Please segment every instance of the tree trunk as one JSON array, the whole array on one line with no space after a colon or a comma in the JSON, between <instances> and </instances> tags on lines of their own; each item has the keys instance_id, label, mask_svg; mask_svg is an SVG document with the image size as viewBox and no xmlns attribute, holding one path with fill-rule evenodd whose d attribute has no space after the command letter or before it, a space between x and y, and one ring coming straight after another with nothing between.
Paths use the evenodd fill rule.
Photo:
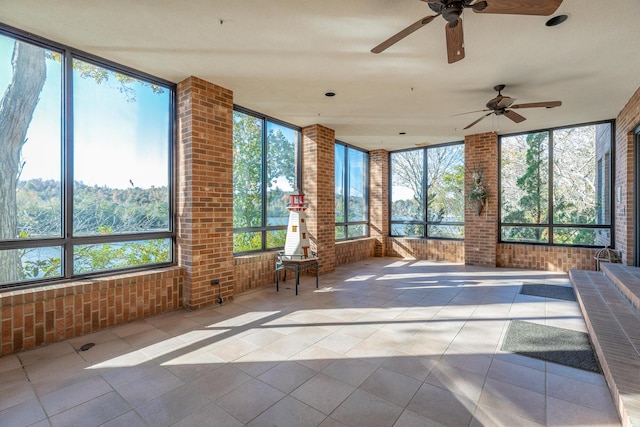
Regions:
<instances>
[{"instance_id":1,"label":"tree trunk","mask_svg":"<svg viewBox=\"0 0 640 427\"><path fill-rule=\"evenodd\" d=\"M15 41L12 61L13 73L11 81L7 87L0 102L0 240L16 239L18 235L16 190L21 164L20 160L22 147L26 142L26 135L46 79L46 72L45 51L41 48L26 43ZM17 251L0 251L0 284L15 281L20 278L21 268L20 259Z\"/></svg>"}]
</instances>

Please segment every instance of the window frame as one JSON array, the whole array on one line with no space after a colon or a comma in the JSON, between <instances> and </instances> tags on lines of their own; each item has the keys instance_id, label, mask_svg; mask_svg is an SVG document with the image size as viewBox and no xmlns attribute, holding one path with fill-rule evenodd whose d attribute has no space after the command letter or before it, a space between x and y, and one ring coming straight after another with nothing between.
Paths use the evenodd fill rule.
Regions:
<instances>
[{"instance_id":1,"label":"window frame","mask_svg":"<svg viewBox=\"0 0 640 427\"><path fill-rule=\"evenodd\" d=\"M605 120L532 130L523 132L499 135L498 139L498 244L530 245L560 247L591 248L602 248L606 247L615 248L615 230L614 199L613 195L615 176L615 119ZM574 128L602 125L607 123L610 127L610 138L608 186L609 195L603 195L608 201L610 216L609 224L554 224L554 171L553 167L554 157L554 131L561 131ZM548 221L544 224L520 223L506 223L502 221L502 143L503 138L539 133L548 132L548 155L547 159L548 169L548 180L547 184L548 198ZM605 246L599 245L566 244L554 242L554 229L608 229L610 237L609 244ZM533 227L547 230L549 238L547 242L503 240L502 235L502 227ZM597 181L597 161L594 165ZM596 197L600 196L596 190ZM607 169L605 164L602 169Z\"/></svg>"},{"instance_id":2,"label":"window frame","mask_svg":"<svg viewBox=\"0 0 640 427\"><path fill-rule=\"evenodd\" d=\"M429 220L428 202L428 181L429 177L428 170L428 150L433 149L451 146L461 146L463 149L463 165L464 163L464 141L456 141L446 143L430 145L424 147L403 149L390 152L389 163L388 179L389 207L388 211L389 237L406 238L417 238L439 240L447 240L464 241L464 237L460 238L451 237L429 236L429 225L440 225L461 226L464 234L465 221L447 222ZM393 185L393 173L391 157L394 153L408 152L410 151L422 151L422 174L423 202L421 207L422 211L422 220L393 221L392 217L393 195L392 191ZM422 235L411 235L393 234L393 224L412 225L423 226L423 231ZM462 196L464 199L464 185L461 189Z\"/></svg>"},{"instance_id":3,"label":"window frame","mask_svg":"<svg viewBox=\"0 0 640 427\"><path fill-rule=\"evenodd\" d=\"M342 178L343 190L342 201L344 208L344 217L345 221L335 221L334 236L336 241L342 241L366 238L370 236L370 209L369 205L370 183L369 151L363 149L337 140L334 141L334 155L336 146L340 146L344 147L344 160ZM359 221L349 221L349 214L350 183L349 176L349 149L361 152L365 157L363 165L365 180L363 187L364 211L365 220ZM366 229L366 234L350 237L349 234L349 226L363 225ZM335 237L337 228L342 226L344 238L339 238ZM336 196L335 189L338 183L334 182L334 197ZM334 159L334 169L335 167L335 157Z\"/></svg>"},{"instance_id":4,"label":"window frame","mask_svg":"<svg viewBox=\"0 0 640 427\"><path fill-rule=\"evenodd\" d=\"M175 199L175 134L177 115L176 84L124 65L116 63L81 50L27 32L4 24L0 23L0 35L33 45L59 54L61 58L61 105L60 110L61 132L60 140L61 160L61 235L57 237L0 240L0 250L23 249L53 247L61 247L61 276L33 279L17 282L0 284L0 292L13 289L35 288L50 284L62 283L94 277L101 277L128 272L153 270L176 264ZM168 177L168 230L162 231L85 235L73 236L73 176L74 162L73 141L74 137L73 94L73 60L80 60L116 73L120 73L152 85L157 85L169 92L168 101L167 169ZM160 239L170 239L169 261L149 264L95 271L86 273L73 273L73 256L75 246L110 243L135 242Z\"/></svg>"},{"instance_id":5,"label":"window frame","mask_svg":"<svg viewBox=\"0 0 640 427\"><path fill-rule=\"evenodd\" d=\"M239 256L261 252L282 250L284 246L267 248L267 233L271 231L286 230L287 224L275 226L267 226L268 211L268 205L267 200L268 194L266 182L267 182L268 128L268 123L289 128L293 130L297 133L297 140L294 147L294 167L295 173L293 190L301 188L302 178L302 173L300 165L302 164L302 152L301 148L302 140L302 128L284 121L255 111L236 104L233 104L233 111L251 116L262 121L261 132L261 145L262 149L261 168L261 199L262 203L261 222L261 226L257 227L243 227L233 228L232 233L261 233L261 248L253 250L233 252L233 256Z\"/></svg>"}]
</instances>

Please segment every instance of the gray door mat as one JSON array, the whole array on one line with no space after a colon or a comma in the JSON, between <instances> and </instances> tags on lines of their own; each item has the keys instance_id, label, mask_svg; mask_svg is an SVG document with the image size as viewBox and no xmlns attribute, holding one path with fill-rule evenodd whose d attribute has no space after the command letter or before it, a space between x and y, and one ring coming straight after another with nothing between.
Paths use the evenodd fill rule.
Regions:
<instances>
[{"instance_id":1,"label":"gray door mat","mask_svg":"<svg viewBox=\"0 0 640 427\"><path fill-rule=\"evenodd\" d=\"M521 289L520 294L543 297L546 298L552 298L572 301L576 301L575 293L572 287L555 285L533 284L523 284Z\"/></svg>"},{"instance_id":2,"label":"gray door mat","mask_svg":"<svg viewBox=\"0 0 640 427\"><path fill-rule=\"evenodd\" d=\"M517 320L511 320L501 350L510 352L584 370L598 373L602 372L601 368L592 347L588 334L582 332Z\"/></svg>"}]
</instances>

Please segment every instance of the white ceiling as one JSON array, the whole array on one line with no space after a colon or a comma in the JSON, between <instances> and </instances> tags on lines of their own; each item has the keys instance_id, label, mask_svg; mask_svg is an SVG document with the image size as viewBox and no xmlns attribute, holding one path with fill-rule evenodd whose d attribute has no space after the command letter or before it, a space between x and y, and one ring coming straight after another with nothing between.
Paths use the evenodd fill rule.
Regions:
<instances>
[{"instance_id":1,"label":"white ceiling","mask_svg":"<svg viewBox=\"0 0 640 427\"><path fill-rule=\"evenodd\" d=\"M338 140L364 148L394 150L426 143L431 144L462 140L466 134L494 131L503 134L614 118L640 84L640 0L564 0L556 13L570 16L564 24L553 28L544 25L549 17L481 14L468 10L463 14L466 58L454 64L446 63L444 20L440 17L377 56L369 50L420 18L433 14L426 3L418 0L125 0L96 1L76 0L1 0L0 22L175 82L193 75L234 91L234 103L299 126L319 123L335 130ZM527 120L517 125L506 118L493 115L466 131L462 129L483 113L453 116L459 113L484 109L487 101L495 96L494 85L507 84L503 94L516 98L518 103L561 100L562 107L518 110ZM328 90L337 93L333 99L323 96Z\"/></svg>"}]
</instances>

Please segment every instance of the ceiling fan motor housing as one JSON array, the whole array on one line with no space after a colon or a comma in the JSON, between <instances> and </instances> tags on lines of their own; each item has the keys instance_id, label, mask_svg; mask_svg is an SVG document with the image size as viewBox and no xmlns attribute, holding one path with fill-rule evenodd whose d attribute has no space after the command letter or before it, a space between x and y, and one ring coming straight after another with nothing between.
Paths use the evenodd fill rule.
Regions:
<instances>
[{"instance_id":1,"label":"ceiling fan motor housing","mask_svg":"<svg viewBox=\"0 0 640 427\"><path fill-rule=\"evenodd\" d=\"M457 22L462 14L464 7L464 1L451 1L444 6L442 10L442 17L448 22L452 23Z\"/></svg>"}]
</instances>

